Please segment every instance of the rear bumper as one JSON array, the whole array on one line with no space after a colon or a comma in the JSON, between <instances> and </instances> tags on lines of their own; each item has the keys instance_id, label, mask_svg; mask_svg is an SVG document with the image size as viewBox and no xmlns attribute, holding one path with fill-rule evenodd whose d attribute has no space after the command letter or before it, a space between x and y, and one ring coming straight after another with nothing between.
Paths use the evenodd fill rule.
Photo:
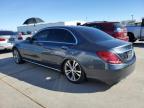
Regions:
<instances>
[{"instance_id":1,"label":"rear bumper","mask_svg":"<svg viewBox=\"0 0 144 108\"><path fill-rule=\"evenodd\" d=\"M126 77L133 72L135 68L135 64L136 58L134 58L129 65L121 66L118 65L117 68L113 68L113 66L111 69L101 70L97 70L89 72L90 74L89 73L87 77L89 78L96 79L97 79L110 85L112 85L119 82L120 81Z\"/></svg>"},{"instance_id":2,"label":"rear bumper","mask_svg":"<svg viewBox=\"0 0 144 108\"><path fill-rule=\"evenodd\" d=\"M122 37L118 37L116 38L124 41L129 42L129 37L128 36L124 36Z\"/></svg>"},{"instance_id":3,"label":"rear bumper","mask_svg":"<svg viewBox=\"0 0 144 108\"><path fill-rule=\"evenodd\" d=\"M14 44L8 43L6 44L0 44L0 50L10 49L11 50Z\"/></svg>"}]
</instances>

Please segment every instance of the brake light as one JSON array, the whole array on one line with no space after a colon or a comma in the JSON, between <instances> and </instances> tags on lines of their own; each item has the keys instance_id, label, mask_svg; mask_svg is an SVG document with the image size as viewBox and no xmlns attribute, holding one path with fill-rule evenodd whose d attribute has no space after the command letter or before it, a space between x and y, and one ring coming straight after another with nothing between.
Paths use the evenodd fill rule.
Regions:
<instances>
[{"instance_id":1,"label":"brake light","mask_svg":"<svg viewBox=\"0 0 144 108\"><path fill-rule=\"evenodd\" d=\"M100 51L100 52L95 53L103 60L108 63L113 64L121 64L122 62L119 57L115 54L111 52L104 51Z\"/></svg>"},{"instance_id":2,"label":"brake light","mask_svg":"<svg viewBox=\"0 0 144 108\"><path fill-rule=\"evenodd\" d=\"M22 33L19 33L18 38L18 40L23 40Z\"/></svg>"},{"instance_id":3,"label":"brake light","mask_svg":"<svg viewBox=\"0 0 144 108\"><path fill-rule=\"evenodd\" d=\"M23 38L24 37L20 36L19 35L18 40L23 40Z\"/></svg>"},{"instance_id":4,"label":"brake light","mask_svg":"<svg viewBox=\"0 0 144 108\"><path fill-rule=\"evenodd\" d=\"M125 28L116 28L116 30L114 32L114 37L121 40L128 41L129 40L127 34L127 29Z\"/></svg>"},{"instance_id":5,"label":"brake light","mask_svg":"<svg viewBox=\"0 0 144 108\"><path fill-rule=\"evenodd\" d=\"M7 39L1 38L0 37L0 41L5 41Z\"/></svg>"},{"instance_id":6,"label":"brake light","mask_svg":"<svg viewBox=\"0 0 144 108\"><path fill-rule=\"evenodd\" d=\"M124 32L123 29L119 28L116 28L115 32L114 30L114 36L115 38L123 36Z\"/></svg>"}]
</instances>

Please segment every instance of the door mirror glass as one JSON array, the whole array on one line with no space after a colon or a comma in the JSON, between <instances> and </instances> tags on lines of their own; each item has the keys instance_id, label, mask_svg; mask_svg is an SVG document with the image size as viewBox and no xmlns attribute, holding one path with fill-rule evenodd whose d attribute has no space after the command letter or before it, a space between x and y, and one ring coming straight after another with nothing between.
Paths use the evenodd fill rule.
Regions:
<instances>
[{"instance_id":1,"label":"door mirror glass","mask_svg":"<svg viewBox=\"0 0 144 108\"><path fill-rule=\"evenodd\" d=\"M28 42L32 43L34 39L32 37L28 37L27 36L26 41L30 41Z\"/></svg>"}]
</instances>

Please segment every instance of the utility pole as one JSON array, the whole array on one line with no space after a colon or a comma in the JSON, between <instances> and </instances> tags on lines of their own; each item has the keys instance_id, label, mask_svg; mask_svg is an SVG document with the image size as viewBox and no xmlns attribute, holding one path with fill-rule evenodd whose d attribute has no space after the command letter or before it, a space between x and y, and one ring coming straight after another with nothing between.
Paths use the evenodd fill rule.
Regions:
<instances>
[{"instance_id":1,"label":"utility pole","mask_svg":"<svg viewBox=\"0 0 144 108\"><path fill-rule=\"evenodd\" d=\"M134 15L131 15L132 19L133 22L134 20Z\"/></svg>"},{"instance_id":2,"label":"utility pole","mask_svg":"<svg viewBox=\"0 0 144 108\"><path fill-rule=\"evenodd\" d=\"M86 23L88 21L88 17L86 15Z\"/></svg>"}]
</instances>

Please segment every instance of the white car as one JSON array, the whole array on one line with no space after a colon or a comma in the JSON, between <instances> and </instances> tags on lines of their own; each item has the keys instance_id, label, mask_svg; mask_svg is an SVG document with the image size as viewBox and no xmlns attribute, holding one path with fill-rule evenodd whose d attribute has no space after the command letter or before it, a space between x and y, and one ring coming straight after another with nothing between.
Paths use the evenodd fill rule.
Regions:
<instances>
[{"instance_id":1,"label":"white car","mask_svg":"<svg viewBox=\"0 0 144 108\"><path fill-rule=\"evenodd\" d=\"M18 37L17 33L12 31L0 31L0 50L11 50L14 44L19 41L23 39L19 37Z\"/></svg>"},{"instance_id":2,"label":"white car","mask_svg":"<svg viewBox=\"0 0 144 108\"><path fill-rule=\"evenodd\" d=\"M32 37L33 35L33 33L29 32L19 32L17 38L18 39L22 38L21 39L22 42L22 40L26 40L28 37ZM17 40L19 41L20 41L20 40Z\"/></svg>"},{"instance_id":3,"label":"white car","mask_svg":"<svg viewBox=\"0 0 144 108\"><path fill-rule=\"evenodd\" d=\"M129 26L127 26L127 29L130 42L135 42L136 40L143 41L144 41L144 19L141 20L143 21L139 23L135 23L135 25Z\"/></svg>"}]
</instances>

